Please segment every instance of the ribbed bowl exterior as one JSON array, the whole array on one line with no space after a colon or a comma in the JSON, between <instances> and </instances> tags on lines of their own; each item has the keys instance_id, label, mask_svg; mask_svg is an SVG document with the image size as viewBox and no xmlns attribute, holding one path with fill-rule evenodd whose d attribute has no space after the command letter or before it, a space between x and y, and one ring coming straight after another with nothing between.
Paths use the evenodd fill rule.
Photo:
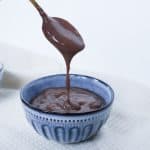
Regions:
<instances>
[{"instance_id":1,"label":"ribbed bowl exterior","mask_svg":"<svg viewBox=\"0 0 150 150\"><path fill-rule=\"evenodd\" d=\"M63 143L75 143L80 142L86 140L95 135L96 135L99 130L106 121L108 118L110 111L111 108L110 107L102 111L90 114L84 115L63 116L60 116L52 114L45 114L37 112L29 108L24 105L24 108L26 113L26 117L29 122L37 133L43 136L47 139L52 139L58 142Z\"/></svg>"}]
</instances>

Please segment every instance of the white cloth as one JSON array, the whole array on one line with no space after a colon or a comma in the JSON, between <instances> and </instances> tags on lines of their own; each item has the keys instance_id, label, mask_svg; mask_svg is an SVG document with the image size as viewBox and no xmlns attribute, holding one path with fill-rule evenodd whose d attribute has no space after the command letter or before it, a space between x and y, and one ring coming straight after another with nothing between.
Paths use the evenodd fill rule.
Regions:
<instances>
[{"instance_id":1,"label":"white cloth","mask_svg":"<svg viewBox=\"0 0 150 150\"><path fill-rule=\"evenodd\" d=\"M28 81L41 76L41 75L62 72L61 67L59 68L57 63L51 65L48 61L49 59L37 56L30 54L23 54L17 52L17 60L11 59L9 54L5 54L1 55L0 59L3 59L4 64L7 71L4 78L4 85L6 88L0 89L0 150L52 150L50 149L57 150L117 150L149 150L150 146L150 141L149 143L150 135L150 96L150 89L147 87L141 84L127 80L106 75L91 73L90 74L105 81L110 84L113 88L115 92L115 99L110 117L107 123L103 127L96 137L91 140L77 144L73 144L65 145L57 143L54 141L49 141L38 135L31 127L27 122L24 114L19 96L19 92L18 88ZM79 73L86 74L82 71L78 71L74 73ZM25 55L28 56L28 60L23 59ZM13 51L14 57L16 55Z\"/></svg>"}]
</instances>

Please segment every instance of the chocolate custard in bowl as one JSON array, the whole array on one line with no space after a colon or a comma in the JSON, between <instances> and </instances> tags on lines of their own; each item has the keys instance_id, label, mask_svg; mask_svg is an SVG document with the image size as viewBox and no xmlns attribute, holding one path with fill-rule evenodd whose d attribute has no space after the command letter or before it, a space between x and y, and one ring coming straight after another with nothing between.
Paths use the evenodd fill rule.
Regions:
<instances>
[{"instance_id":1,"label":"chocolate custard in bowl","mask_svg":"<svg viewBox=\"0 0 150 150\"><path fill-rule=\"evenodd\" d=\"M83 113L88 112L95 111L103 106L104 106L104 100L100 97L94 93L93 93L90 91L83 89L73 87L75 88L70 88L70 95L69 99L71 103L72 103L77 107L71 107L66 109L64 106L65 102L67 98L67 93L66 88L50 88L45 90L32 100L31 103L32 106L41 110L45 112L49 112L66 113Z\"/></svg>"}]
</instances>

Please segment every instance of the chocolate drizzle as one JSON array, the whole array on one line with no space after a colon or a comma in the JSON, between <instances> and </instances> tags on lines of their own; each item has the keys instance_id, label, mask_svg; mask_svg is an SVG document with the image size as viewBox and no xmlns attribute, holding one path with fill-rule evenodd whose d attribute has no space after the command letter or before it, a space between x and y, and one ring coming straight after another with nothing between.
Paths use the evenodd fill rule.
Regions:
<instances>
[{"instance_id":1,"label":"chocolate drizzle","mask_svg":"<svg viewBox=\"0 0 150 150\"><path fill-rule=\"evenodd\" d=\"M68 108L72 107L77 109L77 106L76 106L70 102L69 98L70 88L70 75L69 77L70 65L71 61L74 56L75 55L79 52L84 49L85 46L82 38L78 31L77 31L73 25L72 25L67 21L61 18L53 17L49 17L35 0L30 0L30 1L38 11L43 20L42 29L43 32L48 41L54 45L60 52L63 56L66 64L66 83L67 95L67 99L65 105L63 106L67 108L65 109L70 109Z\"/></svg>"}]
</instances>

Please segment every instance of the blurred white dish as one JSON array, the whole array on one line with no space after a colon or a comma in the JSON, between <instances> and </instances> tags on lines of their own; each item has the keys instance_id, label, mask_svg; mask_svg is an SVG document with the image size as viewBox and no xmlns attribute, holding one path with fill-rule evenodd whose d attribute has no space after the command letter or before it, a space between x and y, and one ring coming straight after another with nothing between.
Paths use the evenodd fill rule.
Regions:
<instances>
[{"instance_id":1,"label":"blurred white dish","mask_svg":"<svg viewBox=\"0 0 150 150\"><path fill-rule=\"evenodd\" d=\"M4 69L3 64L0 63L0 87L1 85L1 81L2 83Z\"/></svg>"}]
</instances>

